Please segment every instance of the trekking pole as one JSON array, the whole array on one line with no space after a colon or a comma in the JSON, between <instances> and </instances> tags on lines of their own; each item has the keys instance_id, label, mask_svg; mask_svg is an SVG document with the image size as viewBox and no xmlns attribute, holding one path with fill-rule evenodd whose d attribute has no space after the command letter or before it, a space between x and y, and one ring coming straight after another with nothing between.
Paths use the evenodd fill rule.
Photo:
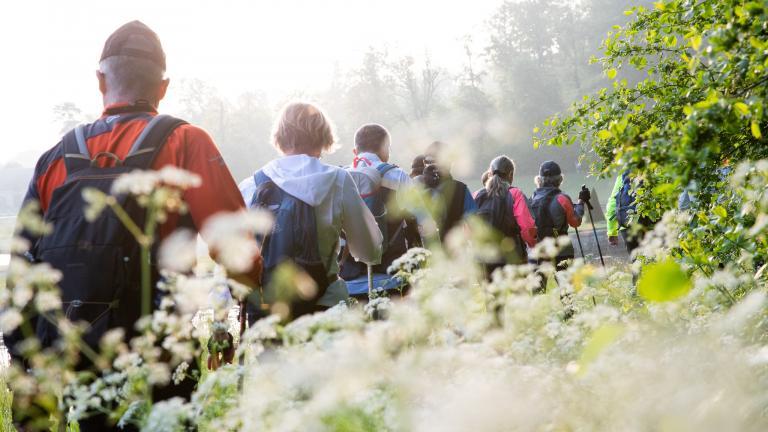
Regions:
<instances>
[{"instance_id":1,"label":"trekking pole","mask_svg":"<svg viewBox=\"0 0 768 432\"><path fill-rule=\"evenodd\" d=\"M373 279L373 269L371 265L367 263L368 288L368 297L369 301L372 300L373 291L374 289L373 284L374 286Z\"/></svg>"},{"instance_id":2,"label":"trekking pole","mask_svg":"<svg viewBox=\"0 0 768 432\"><path fill-rule=\"evenodd\" d=\"M579 232L578 227L574 227L577 239L578 244L580 249L581 255L584 260L586 259L581 240L580 241L580 236Z\"/></svg>"},{"instance_id":3,"label":"trekking pole","mask_svg":"<svg viewBox=\"0 0 768 432\"><path fill-rule=\"evenodd\" d=\"M246 329L247 314L246 309L246 300L244 299L239 301L239 322L240 326L239 333L239 344L242 344L243 336Z\"/></svg>"},{"instance_id":4,"label":"trekking pole","mask_svg":"<svg viewBox=\"0 0 768 432\"><path fill-rule=\"evenodd\" d=\"M586 203L590 221L598 250L600 258L601 264L604 268L605 264L600 244L598 235L593 220L592 211L593 207L588 199ZM582 185L582 190L586 189L586 185Z\"/></svg>"}]
</instances>

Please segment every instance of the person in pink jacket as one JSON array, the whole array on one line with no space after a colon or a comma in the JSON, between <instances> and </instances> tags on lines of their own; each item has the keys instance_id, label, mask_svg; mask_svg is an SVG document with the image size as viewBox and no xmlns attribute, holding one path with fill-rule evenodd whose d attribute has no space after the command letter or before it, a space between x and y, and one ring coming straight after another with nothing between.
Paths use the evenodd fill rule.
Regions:
<instances>
[{"instance_id":1,"label":"person in pink jacket","mask_svg":"<svg viewBox=\"0 0 768 432\"><path fill-rule=\"evenodd\" d=\"M514 161L506 156L499 156L492 160L488 170L484 176L484 188L474 193L474 198L478 208L477 215L484 219L487 223L503 236L500 245L500 259L485 265L488 276L497 268L509 264L523 264L527 262L527 248L535 246L537 238L537 229L534 220L528 207L528 200L521 190L512 186L515 169Z\"/></svg>"}]
</instances>

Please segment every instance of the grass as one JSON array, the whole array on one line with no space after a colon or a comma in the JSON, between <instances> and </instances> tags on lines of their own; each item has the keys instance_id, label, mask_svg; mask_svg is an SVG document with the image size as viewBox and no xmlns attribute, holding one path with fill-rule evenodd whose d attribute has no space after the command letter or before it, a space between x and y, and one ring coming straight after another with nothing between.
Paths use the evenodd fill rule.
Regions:
<instances>
[{"instance_id":1,"label":"grass","mask_svg":"<svg viewBox=\"0 0 768 432\"><path fill-rule=\"evenodd\" d=\"M0 379L0 432L5 432L16 431L12 423L12 393L7 387L4 381Z\"/></svg>"}]
</instances>

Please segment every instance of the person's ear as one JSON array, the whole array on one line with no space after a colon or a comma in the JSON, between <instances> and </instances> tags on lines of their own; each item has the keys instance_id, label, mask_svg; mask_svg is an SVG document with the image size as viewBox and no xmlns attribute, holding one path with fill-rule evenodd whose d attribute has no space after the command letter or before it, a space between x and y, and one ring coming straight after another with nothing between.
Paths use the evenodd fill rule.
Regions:
<instances>
[{"instance_id":1,"label":"person's ear","mask_svg":"<svg viewBox=\"0 0 768 432\"><path fill-rule=\"evenodd\" d=\"M353 151L352 149L354 156L358 157L356 156L358 156L358 152L357 148L353 148Z\"/></svg>"},{"instance_id":2,"label":"person's ear","mask_svg":"<svg viewBox=\"0 0 768 432\"><path fill-rule=\"evenodd\" d=\"M167 79L162 80L158 91L158 103L163 100L165 96L170 82L170 78L165 78Z\"/></svg>"},{"instance_id":3,"label":"person's ear","mask_svg":"<svg viewBox=\"0 0 768 432\"><path fill-rule=\"evenodd\" d=\"M106 95L107 87L105 74L98 70L97 69L96 74L99 85L99 89L103 96Z\"/></svg>"}]
</instances>

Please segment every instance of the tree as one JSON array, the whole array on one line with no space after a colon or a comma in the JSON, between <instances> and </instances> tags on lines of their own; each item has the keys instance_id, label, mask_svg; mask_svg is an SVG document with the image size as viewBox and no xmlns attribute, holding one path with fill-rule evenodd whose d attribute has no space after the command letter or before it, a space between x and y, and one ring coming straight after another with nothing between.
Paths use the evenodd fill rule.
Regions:
<instances>
[{"instance_id":1,"label":"tree","mask_svg":"<svg viewBox=\"0 0 768 432\"><path fill-rule=\"evenodd\" d=\"M188 80L183 82L179 94L183 117L192 123L203 128L211 134L234 177L238 180L251 174L255 168L262 166L274 155L269 142L269 136L273 114L263 93L253 92L244 93L234 103L223 96L214 88L199 80Z\"/></svg>"},{"instance_id":2,"label":"tree","mask_svg":"<svg viewBox=\"0 0 768 432\"><path fill-rule=\"evenodd\" d=\"M66 102L55 105L53 109L55 121L61 124L60 134L66 133L80 124L88 121L90 117L83 112L77 105L71 102Z\"/></svg>"},{"instance_id":3,"label":"tree","mask_svg":"<svg viewBox=\"0 0 768 432\"><path fill-rule=\"evenodd\" d=\"M401 111L406 122L415 121L423 121L430 117L437 110L439 103L439 96L438 92L443 74L439 69L433 66L429 56L425 56L423 67L419 71L416 67L416 60L411 56L405 56L391 65L393 80L397 85L396 93L403 104Z\"/></svg>"},{"instance_id":4,"label":"tree","mask_svg":"<svg viewBox=\"0 0 768 432\"><path fill-rule=\"evenodd\" d=\"M345 97L348 107L345 113L352 124L358 125L375 121L390 125L402 120L402 116L398 109L394 89L396 85L389 72L389 57L387 51L370 48L364 55L361 66L352 73Z\"/></svg>"},{"instance_id":5,"label":"tree","mask_svg":"<svg viewBox=\"0 0 768 432\"><path fill-rule=\"evenodd\" d=\"M729 214L740 213L737 198L726 194L723 167L742 161L768 158L768 146L763 132L767 130L764 106L768 91L768 3L743 0L671 0L656 2L652 10L641 6L627 12L635 17L630 23L609 34L602 46L604 54L598 61L612 84L574 105L567 114L554 116L546 121L536 143L558 146L579 143L585 151L593 155L592 173L607 176L618 170L630 170L642 184L637 187L639 213L657 221L665 210L675 206L677 196L685 187L697 196L693 211L700 210L692 224L692 230L713 220L725 220ZM622 75L627 69L643 72L647 78L631 85ZM725 229L712 231L711 235L730 235L733 244L740 245L739 233L735 229L729 233Z\"/></svg>"}]
</instances>

